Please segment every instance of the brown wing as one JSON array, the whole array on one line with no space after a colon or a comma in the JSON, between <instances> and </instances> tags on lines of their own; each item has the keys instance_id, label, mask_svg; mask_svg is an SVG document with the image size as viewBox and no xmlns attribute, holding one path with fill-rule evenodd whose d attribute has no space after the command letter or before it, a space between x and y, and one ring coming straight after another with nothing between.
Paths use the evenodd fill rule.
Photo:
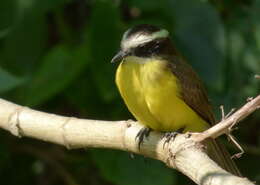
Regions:
<instances>
[{"instance_id":1,"label":"brown wing","mask_svg":"<svg viewBox=\"0 0 260 185\"><path fill-rule=\"evenodd\" d=\"M174 60L169 65L172 71L176 76L180 82L181 88L181 94L184 101L187 105L188 105L199 115L206 121L212 125L215 123L215 120L210 103L207 96L206 91L200 79L191 66L184 61L181 57L176 57L176 56L170 60Z\"/></svg>"},{"instance_id":2,"label":"brown wing","mask_svg":"<svg viewBox=\"0 0 260 185\"><path fill-rule=\"evenodd\" d=\"M186 104L190 106L193 110L205 120L212 125L215 124L215 121L211 106L207 96L206 91L201 81L198 76L189 64L188 64L180 57L175 56L175 58L169 57L175 61L173 61L169 65L172 71L176 76L180 82L182 91L181 93L182 97ZM209 156L223 168L232 173L236 175L241 176L241 174L235 163L232 160L229 154L223 145L217 140L210 139L207 145L208 151Z\"/></svg>"}]
</instances>

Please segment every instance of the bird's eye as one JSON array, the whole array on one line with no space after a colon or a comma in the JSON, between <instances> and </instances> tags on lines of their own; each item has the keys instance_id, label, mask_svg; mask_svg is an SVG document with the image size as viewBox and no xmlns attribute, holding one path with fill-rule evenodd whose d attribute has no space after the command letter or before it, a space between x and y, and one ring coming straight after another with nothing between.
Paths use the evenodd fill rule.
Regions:
<instances>
[{"instance_id":1,"label":"bird's eye","mask_svg":"<svg viewBox=\"0 0 260 185\"><path fill-rule=\"evenodd\" d=\"M150 55L150 51L148 50L150 50L148 46L145 44L141 44L143 45L139 45L136 49L135 47L134 52L136 56L140 56L144 57L145 56L149 56Z\"/></svg>"},{"instance_id":2,"label":"bird's eye","mask_svg":"<svg viewBox=\"0 0 260 185\"><path fill-rule=\"evenodd\" d=\"M159 40L158 39L155 43L158 45L159 45L161 41Z\"/></svg>"},{"instance_id":3,"label":"bird's eye","mask_svg":"<svg viewBox=\"0 0 260 185\"><path fill-rule=\"evenodd\" d=\"M158 45L157 43L154 47L155 50L159 49L160 47L159 43Z\"/></svg>"},{"instance_id":4,"label":"bird's eye","mask_svg":"<svg viewBox=\"0 0 260 185\"><path fill-rule=\"evenodd\" d=\"M138 47L141 49L145 49L146 45L144 44L143 44Z\"/></svg>"},{"instance_id":5,"label":"bird's eye","mask_svg":"<svg viewBox=\"0 0 260 185\"><path fill-rule=\"evenodd\" d=\"M141 44L138 48L139 51L145 52L147 49L147 47L144 43L142 46Z\"/></svg>"},{"instance_id":6,"label":"bird's eye","mask_svg":"<svg viewBox=\"0 0 260 185\"><path fill-rule=\"evenodd\" d=\"M159 43L160 42L158 42L154 43L154 45L150 48L152 48L152 52L155 53L156 53L160 50L161 46Z\"/></svg>"}]
</instances>

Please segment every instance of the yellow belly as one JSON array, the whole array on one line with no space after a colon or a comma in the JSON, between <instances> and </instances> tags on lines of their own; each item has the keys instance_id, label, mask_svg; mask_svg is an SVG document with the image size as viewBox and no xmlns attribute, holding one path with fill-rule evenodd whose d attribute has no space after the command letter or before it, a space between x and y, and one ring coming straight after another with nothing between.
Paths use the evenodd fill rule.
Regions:
<instances>
[{"instance_id":1,"label":"yellow belly","mask_svg":"<svg viewBox=\"0 0 260 185\"><path fill-rule=\"evenodd\" d=\"M154 130L161 131L175 131L181 128L186 129L183 131L201 131L207 129L209 125L180 98L180 87L178 86L178 82L176 78L166 66L166 61L153 60L145 63L143 60L137 57L127 57L118 67L116 75L116 83L121 95L125 102L129 110L140 123Z\"/></svg>"}]
</instances>

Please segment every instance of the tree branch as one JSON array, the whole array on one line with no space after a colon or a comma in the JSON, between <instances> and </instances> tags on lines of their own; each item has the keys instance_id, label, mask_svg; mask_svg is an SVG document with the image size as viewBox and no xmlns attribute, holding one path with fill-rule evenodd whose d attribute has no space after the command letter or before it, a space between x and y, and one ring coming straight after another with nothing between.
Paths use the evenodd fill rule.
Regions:
<instances>
[{"instance_id":1,"label":"tree branch","mask_svg":"<svg viewBox=\"0 0 260 185\"><path fill-rule=\"evenodd\" d=\"M228 134L231 130L234 125L239 122L245 118L249 115L256 110L260 108L260 96L259 94L256 98L247 100L250 101L241 108L226 119L223 120L219 123L205 131L199 134L197 138L197 142L201 142L203 140L207 138L212 138L214 139L218 137L223 134L227 133Z\"/></svg>"},{"instance_id":2,"label":"tree branch","mask_svg":"<svg viewBox=\"0 0 260 185\"><path fill-rule=\"evenodd\" d=\"M108 148L122 150L140 154L149 157L162 161L170 167L178 170L189 177L198 184L209 185L218 185L222 184L229 185L233 184L238 185L249 185L253 184L245 178L237 177L227 172L218 166L215 162L211 160L203 150L203 145L199 142L209 137L215 138L224 133L235 123L241 120L260 107L260 95L249 102L228 118L213 127L202 133L192 134L179 134L174 140L164 147L163 146L165 140L162 138L162 134L157 132L152 132L147 140L145 140L139 152L135 137L142 127L138 122L130 121L100 121L96 120L80 119L55 115L36 111L26 107L20 106L4 100L0 99L0 127L10 132L14 135L20 137L26 136L65 146L69 149L90 147L101 148Z\"/></svg>"}]
</instances>

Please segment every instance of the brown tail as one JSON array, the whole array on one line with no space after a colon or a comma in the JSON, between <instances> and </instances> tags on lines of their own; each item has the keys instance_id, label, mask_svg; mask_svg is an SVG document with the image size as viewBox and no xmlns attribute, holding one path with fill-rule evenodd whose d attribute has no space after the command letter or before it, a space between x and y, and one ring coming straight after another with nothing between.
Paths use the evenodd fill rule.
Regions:
<instances>
[{"instance_id":1,"label":"brown tail","mask_svg":"<svg viewBox=\"0 0 260 185\"><path fill-rule=\"evenodd\" d=\"M209 156L218 164L227 171L233 174L238 176L242 176L238 168L233 160L232 160L230 155L226 149L223 144L222 145L218 139L215 139L217 140L211 139L207 144Z\"/></svg>"}]
</instances>

